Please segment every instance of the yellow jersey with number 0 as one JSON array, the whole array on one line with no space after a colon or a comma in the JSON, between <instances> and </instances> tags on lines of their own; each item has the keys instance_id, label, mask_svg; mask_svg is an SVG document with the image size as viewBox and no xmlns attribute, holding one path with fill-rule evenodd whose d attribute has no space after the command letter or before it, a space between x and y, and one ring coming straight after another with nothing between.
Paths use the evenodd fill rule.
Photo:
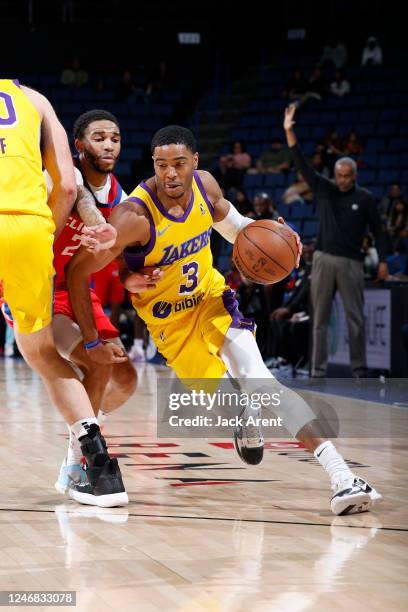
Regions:
<instances>
[{"instance_id":1,"label":"yellow jersey with number 0","mask_svg":"<svg viewBox=\"0 0 408 612\"><path fill-rule=\"evenodd\" d=\"M41 124L41 118L38 111L20 87L18 81L9 79L0 79L0 212L23 213L51 217L51 211L47 204L47 194L46 183L42 169L42 159L40 146Z\"/></svg>"}]
</instances>

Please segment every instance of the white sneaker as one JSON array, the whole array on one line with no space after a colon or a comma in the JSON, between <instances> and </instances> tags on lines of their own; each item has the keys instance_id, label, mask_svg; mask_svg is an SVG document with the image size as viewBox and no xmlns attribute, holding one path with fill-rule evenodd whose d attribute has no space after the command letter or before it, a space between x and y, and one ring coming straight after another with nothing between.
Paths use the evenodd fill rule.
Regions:
<instances>
[{"instance_id":1,"label":"white sneaker","mask_svg":"<svg viewBox=\"0 0 408 612\"><path fill-rule=\"evenodd\" d=\"M368 511L374 504L383 497L363 479L355 476L351 480L342 482L338 485L333 487L335 493L331 500L331 508L333 513L340 516L359 513Z\"/></svg>"},{"instance_id":2,"label":"white sneaker","mask_svg":"<svg viewBox=\"0 0 408 612\"><path fill-rule=\"evenodd\" d=\"M58 478L54 485L56 490L61 494L65 495L71 487L77 484L86 482L86 473L81 464L75 464L67 466L65 457L62 463Z\"/></svg>"},{"instance_id":3,"label":"white sneaker","mask_svg":"<svg viewBox=\"0 0 408 612\"><path fill-rule=\"evenodd\" d=\"M243 424L234 428L234 442L235 448L240 458L246 463L252 465L257 465L262 461L264 449L264 439L261 429L256 423L256 419L261 418L261 410L249 410L245 407L238 417Z\"/></svg>"},{"instance_id":4,"label":"white sneaker","mask_svg":"<svg viewBox=\"0 0 408 612\"><path fill-rule=\"evenodd\" d=\"M145 362L146 358L145 357L145 352L143 346L143 341L138 339L139 340L135 340L133 345L130 350L128 354L130 360L132 361L142 363L140 362Z\"/></svg>"},{"instance_id":5,"label":"white sneaker","mask_svg":"<svg viewBox=\"0 0 408 612\"><path fill-rule=\"evenodd\" d=\"M7 357L14 357L15 354L14 349L14 345L10 343L6 343L4 346L4 356Z\"/></svg>"}]
</instances>

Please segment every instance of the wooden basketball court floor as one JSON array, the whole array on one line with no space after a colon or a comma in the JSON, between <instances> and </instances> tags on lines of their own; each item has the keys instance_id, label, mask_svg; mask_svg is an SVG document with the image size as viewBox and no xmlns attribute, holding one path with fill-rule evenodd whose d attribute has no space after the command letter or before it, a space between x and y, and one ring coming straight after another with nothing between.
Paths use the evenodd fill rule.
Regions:
<instances>
[{"instance_id":1,"label":"wooden basketball court floor","mask_svg":"<svg viewBox=\"0 0 408 612\"><path fill-rule=\"evenodd\" d=\"M74 590L77 594L76 610L86 611L191 612L204 610L214 612L337 610L407 610L407 415L404 409L375 404L371 407L387 416L394 409L400 421L401 438L358 438L338 440L337 445L346 458L364 465L355 471L375 485L385 498L372 512L348 517L333 517L329 507L330 492L325 472L292 440L271 440L261 466L246 467L238 458L229 440L181 439L157 440L154 395L157 376L163 376L164 368L146 365L139 369L139 391L106 423L105 434L112 453L118 454L131 503L126 508L104 509L82 506L57 494L53 486L67 445L66 426L50 404L38 379L22 361L6 360L0 363L0 416L2 480L0 494L0 590ZM348 401L337 397L338 406Z\"/></svg>"}]
</instances>

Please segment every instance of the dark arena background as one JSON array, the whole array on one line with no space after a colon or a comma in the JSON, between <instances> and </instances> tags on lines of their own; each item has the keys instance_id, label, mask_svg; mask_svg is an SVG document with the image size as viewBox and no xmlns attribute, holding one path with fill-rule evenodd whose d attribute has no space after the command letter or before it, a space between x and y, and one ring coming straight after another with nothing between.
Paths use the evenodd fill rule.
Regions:
<instances>
[{"instance_id":1,"label":"dark arena background","mask_svg":"<svg viewBox=\"0 0 408 612\"><path fill-rule=\"evenodd\" d=\"M99 108L113 114L120 124L121 150L113 171L126 195L155 174L150 143L156 131L171 124L189 128L195 136L200 170L208 170L246 222L284 219L304 243L300 265L276 284L257 284L241 275L233 259L233 244L215 230L209 238L214 265L234 292L245 321L255 320L261 370L253 376L243 368L235 378L263 379L271 374L280 393L296 391L309 405L340 453L325 461L289 429L266 428L262 465L242 463L234 428L169 427L161 404L177 387L175 375L132 305L132 295L120 287L118 300L108 291L101 304L127 354L133 382L113 408L101 401L98 420L111 457L119 461L130 503L113 507L78 501L61 482L60 464L73 433L49 398L38 374L26 364L11 326L4 278L13 266L0 249L0 427L3 482L0 495L0 607L37 607L72 606L81 611L192 612L292 612L323 610L407 610L407 577L408 289L408 85L405 44L406 24L401 5L383 0L249 3L46 0L0 0L1 58L0 93L0 198L6 181L1 158L8 108L1 80L15 79L47 97L66 131L75 158L74 121L84 112ZM332 477L337 458L365 484L380 495L337 513L330 498L338 493ZM194 373L199 362L187 313L184 339ZM172 307L165 295L153 306L161 324ZM193 314L203 304L189 296L175 305ZM86 384L89 366L74 362L75 373ZM345 167L353 176L350 191L340 185ZM358 235L357 256L349 254L354 236ZM251 352L241 347L240 358L251 362ZM284 111L295 104L292 126ZM9 211L5 202L0 202L0 219ZM355 283L354 265L361 271L361 284ZM203 198L201 214L208 210Z\"/></svg>"}]
</instances>

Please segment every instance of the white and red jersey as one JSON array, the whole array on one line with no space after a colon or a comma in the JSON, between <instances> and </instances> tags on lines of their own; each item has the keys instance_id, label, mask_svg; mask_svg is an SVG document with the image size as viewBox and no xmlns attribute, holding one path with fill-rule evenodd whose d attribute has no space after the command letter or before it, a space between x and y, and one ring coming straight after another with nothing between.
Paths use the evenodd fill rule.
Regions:
<instances>
[{"instance_id":1,"label":"white and red jersey","mask_svg":"<svg viewBox=\"0 0 408 612\"><path fill-rule=\"evenodd\" d=\"M81 245L81 236L84 224L77 214L73 213L68 219L65 227L54 244L55 289L59 289L66 288L65 277L65 268L70 259ZM80 172L79 165L79 160L75 160L76 165L75 172L78 185L84 185L92 194L98 208L106 220L115 206L127 198L127 194L123 190L117 179L113 174L109 174L105 185L101 188L95 188L86 181Z\"/></svg>"}]
</instances>

